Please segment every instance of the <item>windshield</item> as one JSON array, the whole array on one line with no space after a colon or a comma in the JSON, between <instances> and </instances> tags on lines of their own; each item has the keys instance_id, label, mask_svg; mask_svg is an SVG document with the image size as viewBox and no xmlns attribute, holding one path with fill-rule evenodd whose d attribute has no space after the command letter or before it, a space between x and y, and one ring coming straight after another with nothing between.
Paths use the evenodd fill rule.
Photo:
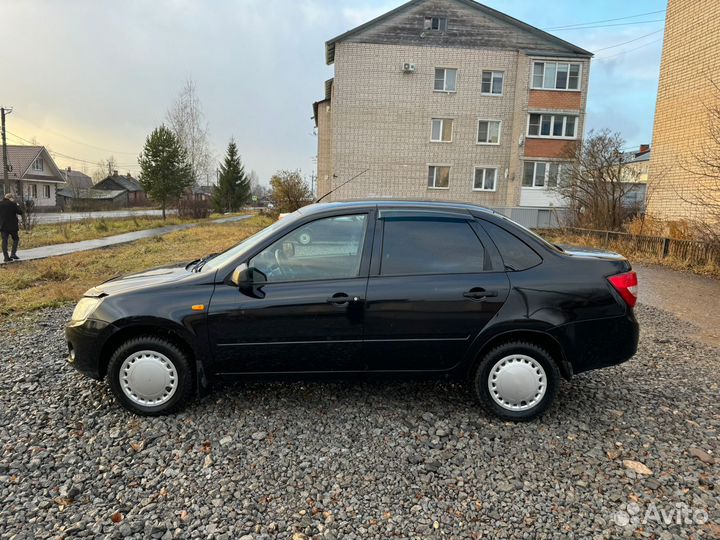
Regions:
<instances>
[{"instance_id":1,"label":"windshield","mask_svg":"<svg viewBox=\"0 0 720 540\"><path fill-rule=\"evenodd\" d=\"M223 266L237 257L246 250L261 243L270 236L277 230L289 222L293 221L295 217L299 215L297 211L274 223L266 228L247 238L237 245L207 261L200 270L202 272L209 272L214 271Z\"/></svg>"}]
</instances>

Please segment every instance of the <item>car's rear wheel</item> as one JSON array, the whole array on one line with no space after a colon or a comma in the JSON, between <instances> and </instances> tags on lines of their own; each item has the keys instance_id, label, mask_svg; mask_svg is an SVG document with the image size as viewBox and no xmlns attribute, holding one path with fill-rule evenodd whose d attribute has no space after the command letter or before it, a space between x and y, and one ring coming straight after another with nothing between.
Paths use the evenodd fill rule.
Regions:
<instances>
[{"instance_id":1,"label":"car's rear wheel","mask_svg":"<svg viewBox=\"0 0 720 540\"><path fill-rule=\"evenodd\" d=\"M472 388L477 398L487 409L503 419L518 421L527 421L542 415L552 404L558 389L560 374L556 364L551 355L543 348L533 343L521 341L513 341L501 345L489 351L479 362L471 379Z\"/></svg>"},{"instance_id":2,"label":"car's rear wheel","mask_svg":"<svg viewBox=\"0 0 720 540\"><path fill-rule=\"evenodd\" d=\"M148 416L154 416L168 414L176 410L189 400L192 392L192 376L188 357L177 345L166 339L155 336L142 336L127 340L115 350L108 364L108 377L111 388L117 400L127 409L137 414Z\"/></svg>"}]
</instances>

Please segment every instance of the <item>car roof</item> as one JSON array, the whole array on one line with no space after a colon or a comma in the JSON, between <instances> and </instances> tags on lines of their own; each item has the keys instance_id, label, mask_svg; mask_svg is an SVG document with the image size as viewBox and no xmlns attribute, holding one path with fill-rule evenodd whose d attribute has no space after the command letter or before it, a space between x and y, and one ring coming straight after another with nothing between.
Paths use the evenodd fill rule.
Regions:
<instances>
[{"instance_id":1,"label":"car roof","mask_svg":"<svg viewBox=\"0 0 720 540\"><path fill-rule=\"evenodd\" d=\"M450 210L479 211L491 214L498 214L493 210L469 203L461 202L426 200L396 199L374 199L358 200L352 200L323 203L314 203L301 208L299 212L304 215L310 215L321 212L345 209L356 209L372 207L385 208L417 208L441 210Z\"/></svg>"}]
</instances>

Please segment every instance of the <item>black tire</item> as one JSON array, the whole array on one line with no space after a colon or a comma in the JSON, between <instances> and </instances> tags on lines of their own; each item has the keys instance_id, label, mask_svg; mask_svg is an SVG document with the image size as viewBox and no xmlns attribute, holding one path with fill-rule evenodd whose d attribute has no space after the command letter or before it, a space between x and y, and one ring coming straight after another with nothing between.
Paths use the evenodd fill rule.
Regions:
<instances>
[{"instance_id":1,"label":"black tire","mask_svg":"<svg viewBox=\"0 0 720 540\"><path fill-rule=\"evenodd\" d=\"M129 339L118 347L111 357L108 365L107 376L110 387L118 402L129 411L142 416L157 416L170 414L176 411L186 404L192 396L193 390L193 378L188 357L179 347L172 342L159 336L147 335ZM124 362L134 353L147 350L161 353L171 363L177 377L177 385L173 394L168 400L158 405L143 405L135 402L128 397L122 389L120 371Z\"/></svg>"},{"instance_id":2,"label":"black tire","mask_svg":"<svg viewBox=\"0 0 720 540\"><path fill-rule=\"evenodd\" d=\"M524 341L511 341L498 346L487 352L477 365L470 378L470 382L474 395L486 409L502 419L514 421L529 421L542 415L551 405L558 391L560 376L559 370L551 355L543 348L533 343ZM493 397L488 383L493 370L500 361L514 355L522 355L531 359L542 366L545 376L538 375L540 380L545 379L545 386L544 395L534 404L523 410L513 410L509 407L516 406L528 407L529 403L523 401L518 404L506 403L506 407L501 405ZM521 360L529 365L525 360Z\"/></svg>"}]
</instances>

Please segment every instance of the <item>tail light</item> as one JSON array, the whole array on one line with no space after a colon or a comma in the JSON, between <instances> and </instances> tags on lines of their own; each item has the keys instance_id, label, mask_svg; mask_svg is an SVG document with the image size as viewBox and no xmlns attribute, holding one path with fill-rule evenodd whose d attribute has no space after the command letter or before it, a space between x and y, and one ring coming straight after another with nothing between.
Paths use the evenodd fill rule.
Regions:
<instances>
[{"instance_id":1,"label":"tail light","mask_svg":"<svg viewBox=\"0 0 720 540\"><path fill-rule=\"evenodd\" d=\"M630 308L632 308L637 304L638 288L638 280L635 271L629 272L609 277L608 280L617 291Z\"/></svg>"}]
</instances>

